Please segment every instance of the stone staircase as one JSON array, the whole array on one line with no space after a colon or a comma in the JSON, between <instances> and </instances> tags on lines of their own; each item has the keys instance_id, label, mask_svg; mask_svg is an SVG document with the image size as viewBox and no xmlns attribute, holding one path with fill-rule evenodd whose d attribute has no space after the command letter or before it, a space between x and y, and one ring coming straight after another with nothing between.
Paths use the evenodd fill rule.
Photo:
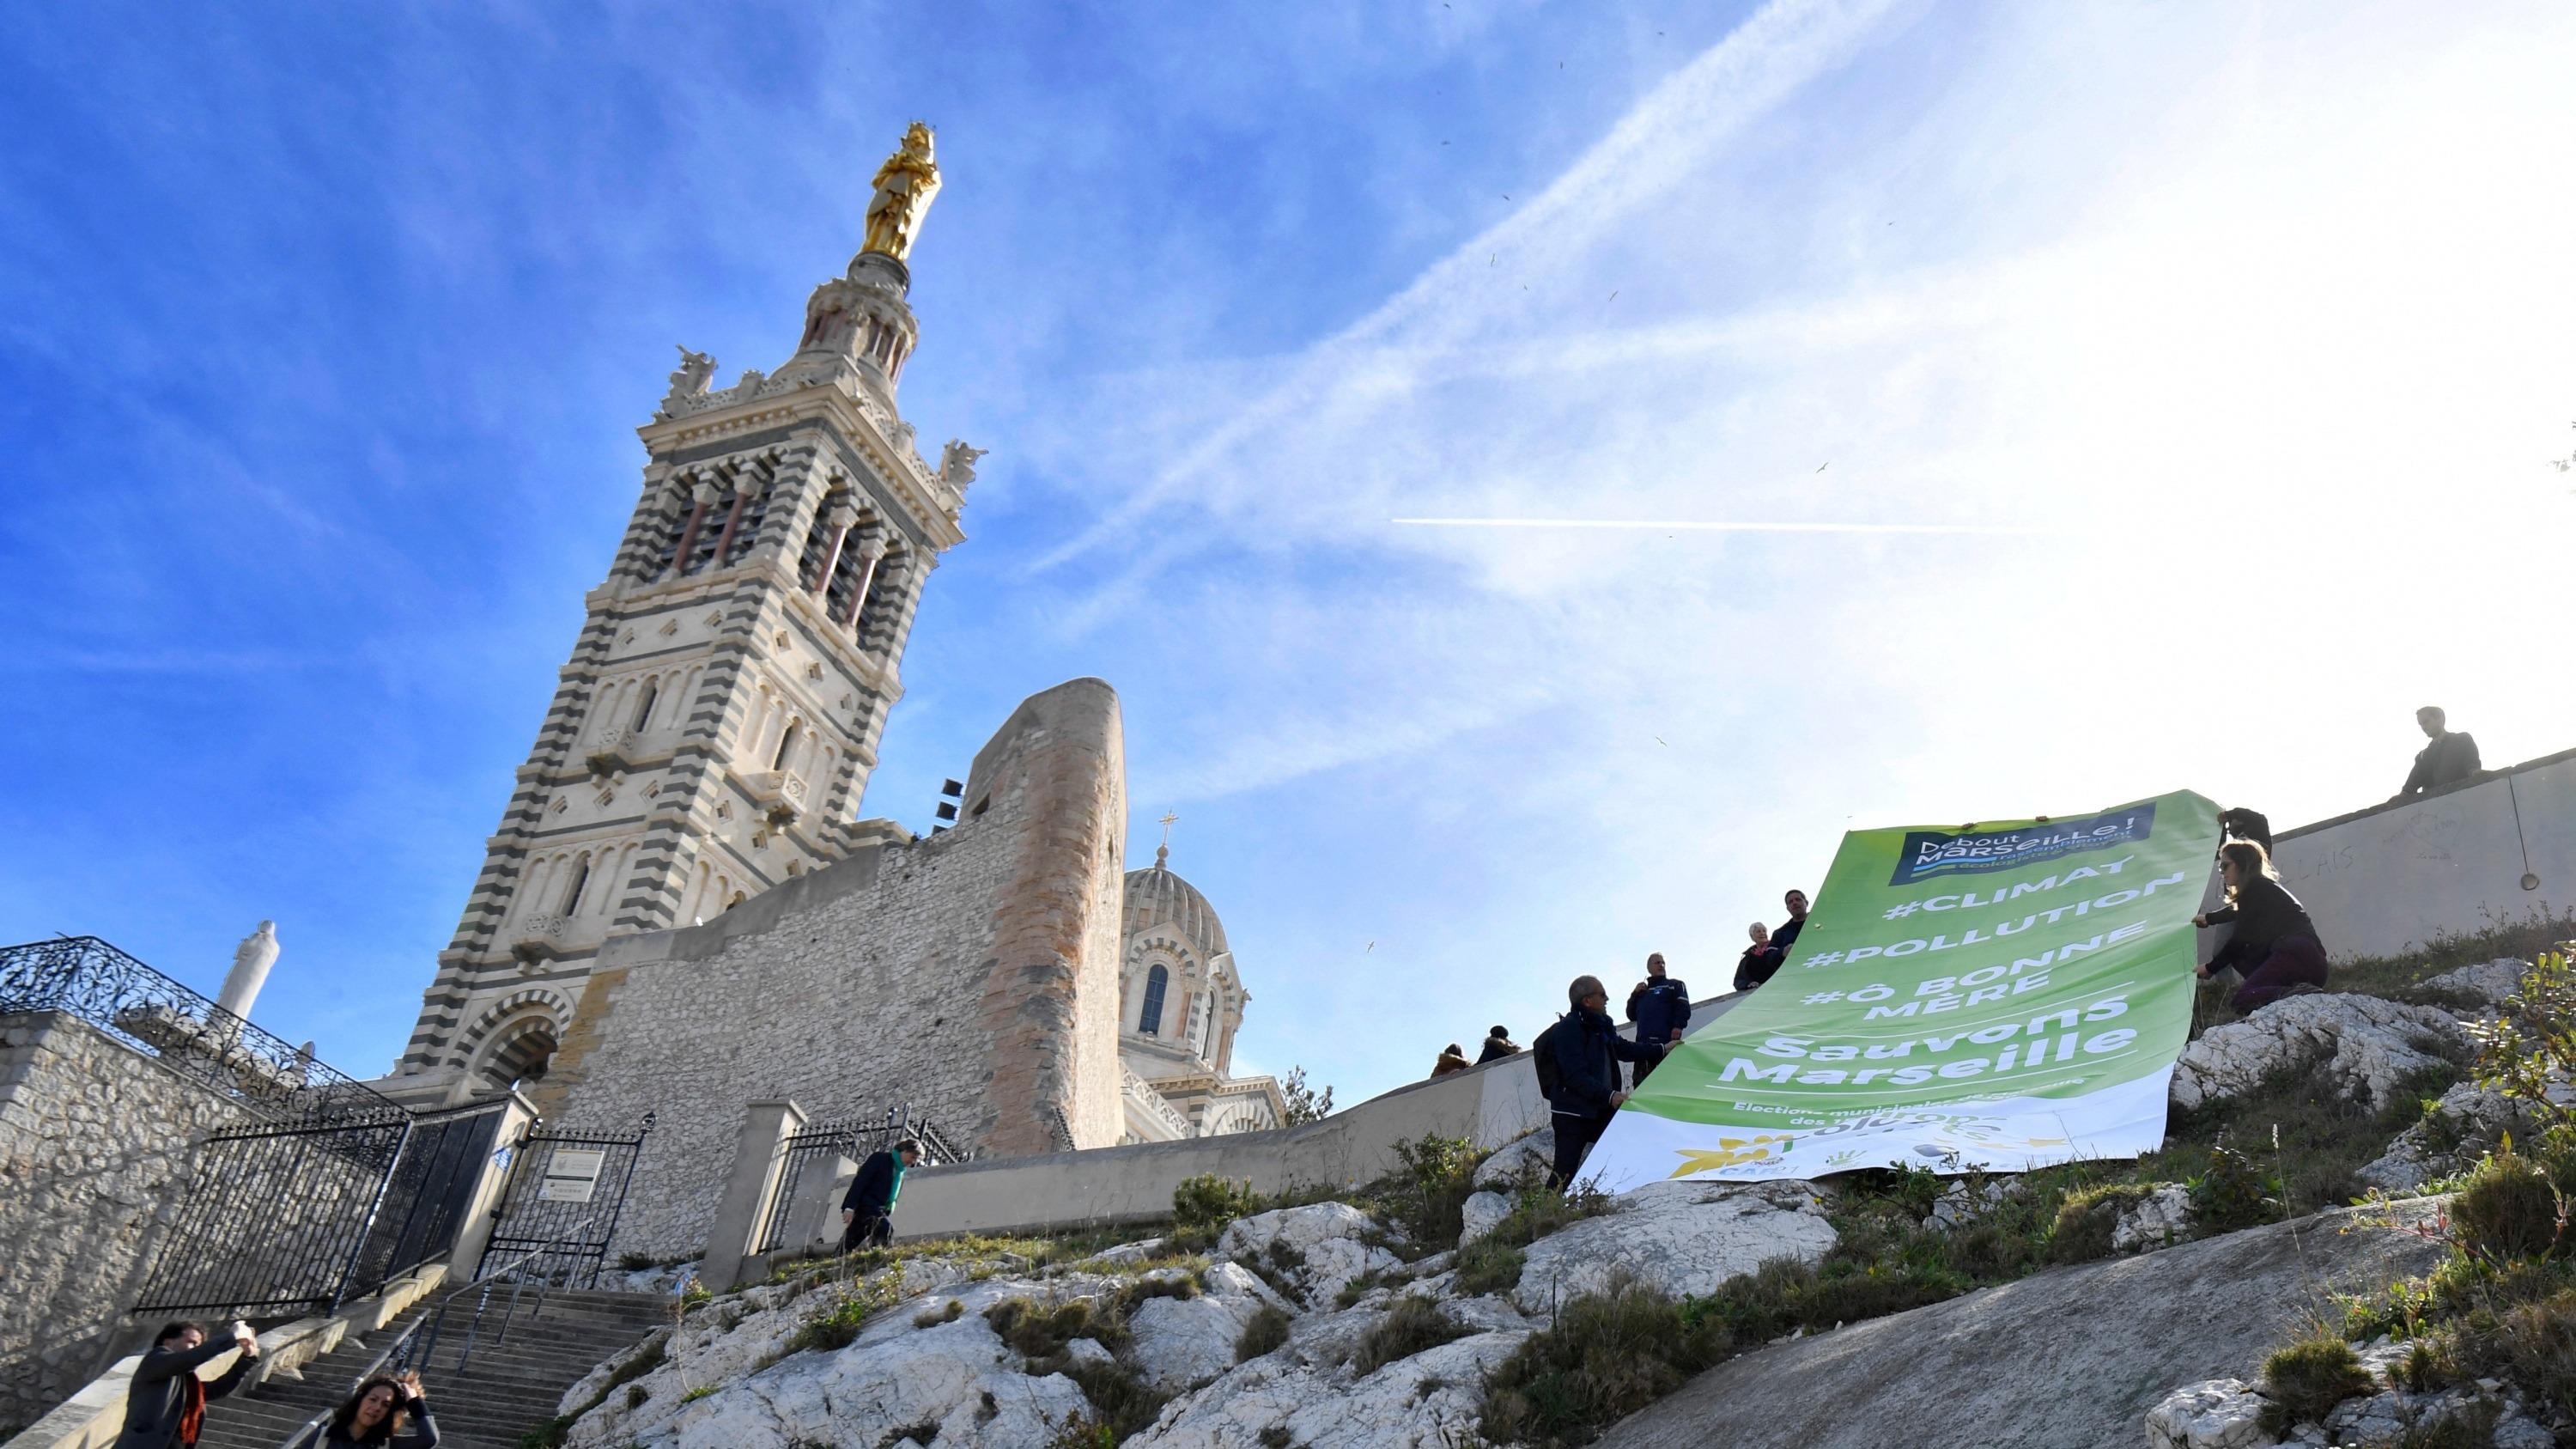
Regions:
<instances>
[{"instance_id":1,"label":"stone staircase","mask_svg":"<svg viewBox=\"0 0 2576 1449\"><path fill-rule=\"evenodd\" d=\"M508 1291L496 1290L466 1373L455 1371L472 1319L473 1298L461 1298L449 1312L429 1362L418 1364L444 1449L516 1449L525 1433L555 1416L563 1392L608 1358L670 1321L675 1299L665 1295L596 1291L551 1291L538 1312L523 1306L496 1344ZM308 1417L337 1405L366 1366L408 1326L436 1308L435 1296L359 1343L354 1340L303 1366L299 1377L286 1376L209 1405L200 1449L277 1449Z\"/></svg>"}]
</instances>

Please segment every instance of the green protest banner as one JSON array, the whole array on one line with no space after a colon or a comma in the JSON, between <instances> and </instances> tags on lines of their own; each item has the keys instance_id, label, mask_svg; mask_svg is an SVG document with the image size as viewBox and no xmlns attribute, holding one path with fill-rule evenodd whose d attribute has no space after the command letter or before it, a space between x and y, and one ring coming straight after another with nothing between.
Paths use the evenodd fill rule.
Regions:
<instances>
[{"instance_id":1,"label":"green protest banner","mask_svg":"<svg viewBox=\"0 0 2576 1449\"><path fill-rule=\"evenodd\" d=\"M1847 833L1792 952L1769 982L1673 1050L1617 1115L1583 1169L1615 1192L1651 1181L1795 1179L1872 1166L2018 1171L2074 1157L2130 1158L2162 1144L2169 1076L2188 1034L2194 983L2193 925L2221 833L2212 801L2179 792L2084 816Z\"/></svg>"}]
</instances>

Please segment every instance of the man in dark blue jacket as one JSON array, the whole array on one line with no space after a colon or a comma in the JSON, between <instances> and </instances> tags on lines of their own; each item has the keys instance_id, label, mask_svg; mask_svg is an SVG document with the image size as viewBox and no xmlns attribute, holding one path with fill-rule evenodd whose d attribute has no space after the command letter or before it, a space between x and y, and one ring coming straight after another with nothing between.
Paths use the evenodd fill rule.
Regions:
<instances>
[{"instance_id":1,"label":"man in dark blue jacket","mask_svg":"<svg viewBox=\"0 0 2576 1449\"><path fill-rule=\"evenodd\" d=\"M892 1150L874 1153L860 1166L842 1203L845 1231L841 1251L848 1252L863 1246L884 1247L892 1241L891 1217L905 1171L918 1163L921 1149L914 1140L900 1140Z\"/></svg>"},{"instance_id":2,"label":"man in dark blue jacket","mask_svg":"<svg viewBox=\"0 0 2576 1449\"><path fill-rule=\"evenodd\" d=\"M1682 981L1668 976L1665 959L1659 952L1650 954L1646 963L1647 977L1633 988L1626 1005L1626 1018L1636 1026L1636 1041L1668 1049L1681 1040L1690 1019L1691 1005L1688 989ZM1655 1062L1641 1062L1634 1070L1635 1083L1641 1086L1655 1066Z\"/></svg>"},{"instance_id":3,"label":"man in dark blue jacket","mask_svg":"<svg viewBox=\"0 0 2576 1449\"><path fill-rule=\"evenodd\" d=\"M1651 1062L1662 1057L1662 1047L1633 1043L1620 1036L1607 1011L1606 989L1597 976L1577 977L1568 987L1571 1011L1548 1030L1546 1047L1552 1059L1554 1084L1550 1096L1555 1143L1551 1183L1560 1188L1571 1182L1585 1154L1606 1128L1627 1093L1621 1090L1616 1061Z\"/></svg>"}]
</instances>

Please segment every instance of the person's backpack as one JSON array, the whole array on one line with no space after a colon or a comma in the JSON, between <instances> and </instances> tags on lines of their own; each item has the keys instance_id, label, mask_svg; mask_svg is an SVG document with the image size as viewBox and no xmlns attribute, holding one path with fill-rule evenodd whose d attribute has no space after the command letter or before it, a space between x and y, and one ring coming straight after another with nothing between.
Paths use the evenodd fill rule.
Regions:
<instances>
[{"instance_id":1,"label":"person's backpack","mask_svg":"<svg viewBox=\"0 0 2576 1449\"><path fill-rule=\"evenodd\" d=\"M1553 1045L1554 1034L1565 1023L1562 1019L1540 1032L1531 1044L1538 1084L1543 1097L1551 1102L1555 1100L1561 1079L1560 1067Z\"/></svg>"}]
</instances>

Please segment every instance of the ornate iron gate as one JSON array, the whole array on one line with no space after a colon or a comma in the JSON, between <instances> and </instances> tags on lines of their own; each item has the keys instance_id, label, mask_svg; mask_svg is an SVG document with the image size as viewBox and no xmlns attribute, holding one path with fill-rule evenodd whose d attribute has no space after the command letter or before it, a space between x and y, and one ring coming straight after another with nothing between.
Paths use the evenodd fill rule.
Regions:
<instances>
[{"instance_id":1,"label":"ornate iron gate","mask_svg":"<svg viewBox=\"0 0 2576 1449\"><path fill-rule=\"evenodd\" d=\"M781 1142L779 1152L782 1164L777 1188L752 1249L755 1254L770 1253L791 1246L787 1240L793 1215L808 1188L808 1172L831 1174L842 1157L857 1163L907 1137L916 1140L924 1150L924 1166L965 1160L933 1123L906 1104L888 1109L882 1117L858 1116L814 1120Z\"/></svg>"},{"instance_id":2,"label":"ornate iron gate","mask_svg":"<svg viewBox=\"0 0 2576 1449\"><path fill-rule=\"evenodd\" d=\"M359 1254L381 1208L387 1184L411 1131L407 1118L362 1123L232 1130L211 1135L198 1151L190 1179L138 1297L136 1311L237 1309L254 1315L332 1307L350 1291Z\"/></svg>"},{"instance_id":3,"label":"ornate iron gate","mask_svg":"<svg viewBox=\"0 0 2576 1449\"><path fill-rule=\"evenodd\" d=\"M365 1122L219 1131L202 1144L170 1230L161 1240L135 1311L234 1309L253 1314L329 1309L449 1250L474 1194L506 1104L494 1103L417 1118L399 1116Z\"/></svg>"},{"instance_id":4,"label":"ornate iron gate","mask_svg":"<svg viewBox=\"0 0 2576 1449\"><path fill-rule=\"evenodd\" d=\"M595 1286L627 1194L636 1161L656 1119L650 1111L630 1134L578 1132L535 1124L517 1145L517 1156L486 1252L486 1261L543 1249L550 1264L548 1274L567 1286Z\"/></svg>"}]
</instances>

